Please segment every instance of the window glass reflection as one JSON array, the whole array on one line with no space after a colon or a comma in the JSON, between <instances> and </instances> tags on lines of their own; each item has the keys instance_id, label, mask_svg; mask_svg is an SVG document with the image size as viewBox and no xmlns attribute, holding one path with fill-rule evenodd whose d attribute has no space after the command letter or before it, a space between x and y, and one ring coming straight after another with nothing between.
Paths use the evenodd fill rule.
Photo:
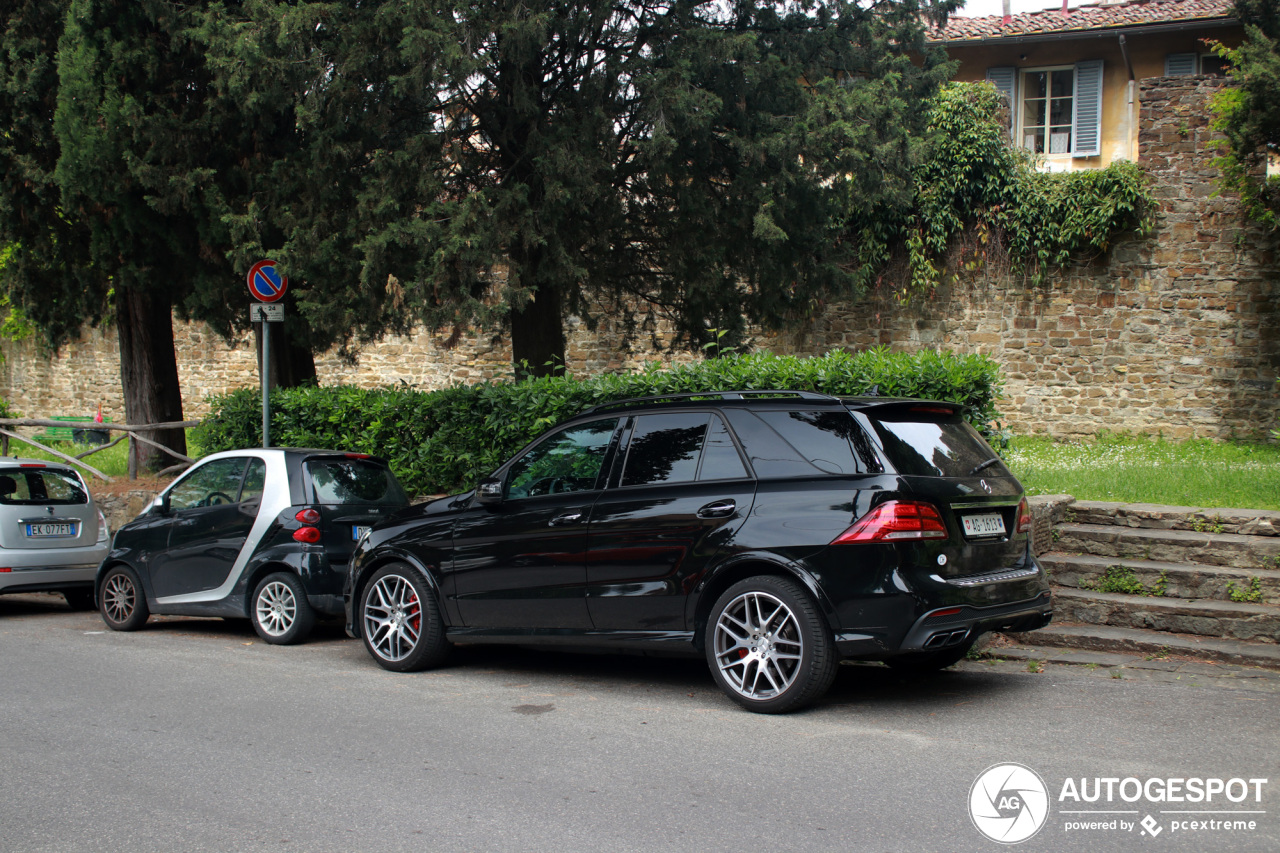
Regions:
<instances>
[{"instance_id":1,"label":"window glass reflection","mask_svg":"<svg viewBox=\"0 0 1280 853\"><path fill-rule=\"evenodd\" d=\"M622 486L648 484L686 482L696 479L699 455L706 434L709 417L708 413L671 413L639 416L631 437Z\"/></svg>"}]
</instances>

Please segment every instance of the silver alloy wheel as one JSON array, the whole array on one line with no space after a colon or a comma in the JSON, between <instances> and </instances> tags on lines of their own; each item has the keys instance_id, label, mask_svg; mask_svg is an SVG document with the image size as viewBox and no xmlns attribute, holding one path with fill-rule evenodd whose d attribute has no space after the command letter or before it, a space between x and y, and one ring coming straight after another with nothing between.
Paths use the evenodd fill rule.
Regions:
<instances>
[{"instance_id":1,"label":"silver alloy wheel","mask_svg":"<svg viewBox=\"0 0 1280 853\"><path fill-rule=\"evenodd\" d=\"M418 643L422 628L422 607L416 591L411 583L401 575L389 574L376 581L366 594L363 612L363 628L371 649L381 658L388 661L399 661L411 654Z\"/></svg>"},{"instance_id":2,"label":"silver alloy wheel","mask_svg":"<svg viewBox=\"0 0 1280 853\"><path fill-rule=\"evenodd\" d=\"M749 699L764 700L775 698L792 686L798 674L804 649L802 634L795 615L779 598L765 592L749 591L732 600L722 611L715 626L714 643L715 661L726 682L739 694Z\"/></svg>"},{"instance_id":3,"label":"silver alloy wheel","mask_svg":"<svg viewBox=\"0 0 1280 853\"><path fill-rule=\"evenodd\" d=\"M273 637L278 637L284 634L294 625L297 615L298 602L291 587L282 581L272 581L264 586L258 595L255 608L257 620L264 632Z\"/></svg>"},{"instance_id":4,"label":"silver alloy wheel","mask_svg":"<svg viewBox=\"0 0 1280 853\"><path fill-rule=\"evenodd\" d=\"M122 571L111 576L105 584L102 591L104 611L111 620L117 623L123 623L133 615L137 604L137 589L128 575Z\"/></svg>"}]
</instances>

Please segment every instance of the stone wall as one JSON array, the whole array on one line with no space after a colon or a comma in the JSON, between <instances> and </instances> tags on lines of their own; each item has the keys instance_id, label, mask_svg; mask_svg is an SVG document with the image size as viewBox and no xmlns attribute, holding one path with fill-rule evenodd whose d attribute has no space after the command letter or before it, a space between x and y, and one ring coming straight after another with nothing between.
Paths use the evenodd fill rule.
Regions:
<instances>
[{"instance_id":1,"label":"stone wall","mask_svg":"<svg viewBox=\"0 0 1280 853\"><path fill-rule=\"evenodd\" d=\"M1152 177L1160 208L1152 235L1124 240L1104 258L1068 270L1043 287L990 276L940 288L930 299L903 306L889 293L873 293L857 303L830 306L802 331L760 339L758 346L778 352L805 354L882 345L901 350L940 348L987 354L1001 362L1008 380L1001 414L1016 431L1067 437L1119 430L1179 437L1261 436L1280 419L1280 400L1275 381L1280 363L1277 262L1260 229L1244 221L1234 199L1215 195L1215 136L1208 128L1207 100L1224 82L1219 78L1152 78L1141 82L1140 160ZM53 358L43 357L31 342L4 344L0 391L18 411L33 416L88 414L101 402L107 415L123 421L115 332L97 329ZM474 332L450 349L440 337L425 332L368 346L353 366L330 353L316 359L321 382L377 386L405 382L428 389L509 374L510 344L488 333ZM258 383L252 342L226 343L200 325L177 322L175 328L186 416L203 416L208 395ZM662 330L645 333L632 349L619 349L620 333L606 316L595 332L570 319L568 366L578 376L638 367L654 359L669 363L691 357L662 351L669 338Z\"/></svg>"}]
</instances>

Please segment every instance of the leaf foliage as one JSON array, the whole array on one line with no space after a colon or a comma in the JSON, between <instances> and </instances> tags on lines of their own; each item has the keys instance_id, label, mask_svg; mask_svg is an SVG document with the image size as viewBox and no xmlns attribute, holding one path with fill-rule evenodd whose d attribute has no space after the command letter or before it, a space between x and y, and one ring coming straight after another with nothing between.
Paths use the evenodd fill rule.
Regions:
<instances>
[{"instance_id":1,"label":"leaf foliage","mask_svg":"<svg viewBox=\"0 0 1280 853\"><path fill-rule=\"evenodd\" d=\"M629 398L715 390L804 390L837 395L862 395L877 387L880 395L946 400L967 406L967 418L989 436L999 430L995 405L1004 385L997 363L985 356L933 352L897 353L881 348L851 354L841 351L810 358L767 354L729 355L668 369L654 367L638 373L605 375L583 380L560 376L453 386L430 393L405 385L373 389L339 386L285 389L272 393L271 434L278 446L337 448L385 457L412 495L456 491L472 485L549 427L593 405ZM195 431L193 440L207 452L255 446L261 443L261 397L255 390L243 389L212 399L212 411Z\"/></svg>"}]
</instances>

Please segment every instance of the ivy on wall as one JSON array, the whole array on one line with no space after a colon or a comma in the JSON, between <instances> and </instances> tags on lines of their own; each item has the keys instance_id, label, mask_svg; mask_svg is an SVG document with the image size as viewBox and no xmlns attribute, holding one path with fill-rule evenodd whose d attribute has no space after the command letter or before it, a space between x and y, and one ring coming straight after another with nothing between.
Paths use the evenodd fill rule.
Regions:
<instances>
[{"instance_id":1,"label":"ivy on wall","mask_svg":"<svg viewBox=\"0 0 1280 853\"><path fill-rule=\"evenodd\" d=\"M997 263L1039 285L1054 271L1105 253L1120 235L1131 232L1148 233L1154 201L1142 171L1134 162L1116 162L1102 169L1056 173L1039 171L1034 154L1009 144L1007 109L998 91L988 83L949 83L940 90L931 108L929 151L915 171L916 205L901 227L900 238L906 249L909 277L901 289L903 298L926 293L950 275ZM976 236L976 247L968 254L952 252L957 238L966 231ZM881 256L888 258L888 246L881 246Z\"/></svg>"}]
</instances>

